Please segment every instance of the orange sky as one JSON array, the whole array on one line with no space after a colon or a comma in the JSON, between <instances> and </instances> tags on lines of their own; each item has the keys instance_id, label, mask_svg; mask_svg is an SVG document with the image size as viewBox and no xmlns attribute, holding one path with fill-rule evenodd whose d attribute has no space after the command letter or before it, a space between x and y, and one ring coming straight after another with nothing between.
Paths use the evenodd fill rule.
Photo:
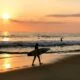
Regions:
<instances>
[{"instance_id":1,"label":"orange sky","mask_svg":"<svg viewBox=\"0 0 80 80\"><path fill-rule=\"evenodd\" d=\"M80 31L80 19L78 18L73 18L68 20L66 17L66 19L60 18L62 19L58 18L58 21L56 18L56 21L46 21L48 20L44 21L22 21L12 20L8 22L4 21L1 22L0 25L1 23L0 27L0 31L8 31L13 32L11 31L15 32L13 31L20 32L25 32L23 31L28 32L58 32L63 33L61 32L67 33L65 32L72 33L79 33Z\"/></svg>"},{"instance_id":2,"label":"orange sky","mask_svg":"<svg viewBox=\"0 0 80 80\"><path fill-rule=\"evenodd\" d=\"M80 31L80 8L79 10L80 6L80 0L0 0L0 18L1 18L3 17L1 16L5 13L8 13L10 17L11 18L9 22L5 21L4 21L1 19L0 19L0 32L1 31L20 32L20 31L22 32L26 31L24 32L58 32L62 33L63 32L68 33L66 32L70 33L74 33L72 32L79 33Z\"/></svg>"}]
</instances>

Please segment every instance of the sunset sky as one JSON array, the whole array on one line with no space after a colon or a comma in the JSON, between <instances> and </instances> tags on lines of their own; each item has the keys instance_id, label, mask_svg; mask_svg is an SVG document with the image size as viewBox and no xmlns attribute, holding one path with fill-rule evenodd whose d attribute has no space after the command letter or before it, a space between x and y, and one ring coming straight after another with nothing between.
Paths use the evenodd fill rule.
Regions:
<instances>
[{"instance_id":1,"label":"sunset sky","mask_svg":"<svg viewBox=\"0 0 80 80\"><path fill-rule=\"evenodd\" d=\"M14 31L19 32L55 32L59 33L57 32L63 33L61 32L67 33L65 32L72 33L79 33L80 31L80 0L0 0L0 31L8 31L13 32L11 31L16 32ZM4 20L2 19L3 15L4 14L8 14L10 18L9 20Z\"/></svg>"}]
</instances>

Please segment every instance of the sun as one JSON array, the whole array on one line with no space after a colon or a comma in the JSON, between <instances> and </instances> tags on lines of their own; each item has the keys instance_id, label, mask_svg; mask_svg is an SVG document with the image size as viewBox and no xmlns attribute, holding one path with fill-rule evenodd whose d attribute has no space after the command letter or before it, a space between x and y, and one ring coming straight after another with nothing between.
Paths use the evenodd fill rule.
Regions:
<instances>
[{"instance_id":1,"label":"sun","mask_svg":"<svg viewBox=\"0 0 80 80\"><path fill-rule=\"evenodd\" d=\"M4 13L2 16L3 19L6 20L10 19L10 15L8 13Z\"/></svg>"}]
</instances>

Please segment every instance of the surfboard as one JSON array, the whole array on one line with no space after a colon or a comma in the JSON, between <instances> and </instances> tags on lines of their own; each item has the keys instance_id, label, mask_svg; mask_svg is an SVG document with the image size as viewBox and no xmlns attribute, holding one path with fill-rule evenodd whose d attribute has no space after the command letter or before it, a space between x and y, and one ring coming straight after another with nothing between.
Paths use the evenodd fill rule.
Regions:
<instances>
[{"instance_id":1,"label":"surfboard","mask_svg":"<svg viewBox=\"0 0 80 80\"><path fill-rule=\"evenodd\" d=\"M39 55L40 55L47 52L47 51L51 49L49 48L41 48L37 49L39 50ZM33 50L26 55L30 56L33 56L38 52L35 50Z\"/></svg>"}]
</instances>

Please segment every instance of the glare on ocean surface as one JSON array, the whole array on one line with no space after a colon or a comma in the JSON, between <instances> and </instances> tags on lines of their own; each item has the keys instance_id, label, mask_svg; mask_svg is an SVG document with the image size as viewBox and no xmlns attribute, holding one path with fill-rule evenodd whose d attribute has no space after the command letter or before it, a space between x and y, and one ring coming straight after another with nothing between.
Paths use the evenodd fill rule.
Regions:
<instances>
[{"instance_id":1,"label":"glare on ocean surface","mask_svg":"<svg viewBox=\"0 0 80 80\"><path fill-rule=\"evenodd\" d=\"M4 41L9 41L9 38L8 37L4 37L3 40Z\"/></svg>"},{"instance_id":2,"label":"glare on ocean surface","mask_svg":"<svg viewBox=\"0 0 80 80\"><path fill-rule=\"evenodd\" d=\"M3 34L1 35L5 36L9 36L9 32L5 32L7 31L1 33Z\"/></svg>"},{"instance_id":3,"label":"glare on ocean surface","mask_svg":"<svg viewBox=\"0 0 80 80\"><path fill-rule=\"evenodd\" d=\"M9 32L3 32L2 35L4 36L2 40L3 41L9 41L9 37L7 36L9 36Z\"/></svg>"}]
</instances>

